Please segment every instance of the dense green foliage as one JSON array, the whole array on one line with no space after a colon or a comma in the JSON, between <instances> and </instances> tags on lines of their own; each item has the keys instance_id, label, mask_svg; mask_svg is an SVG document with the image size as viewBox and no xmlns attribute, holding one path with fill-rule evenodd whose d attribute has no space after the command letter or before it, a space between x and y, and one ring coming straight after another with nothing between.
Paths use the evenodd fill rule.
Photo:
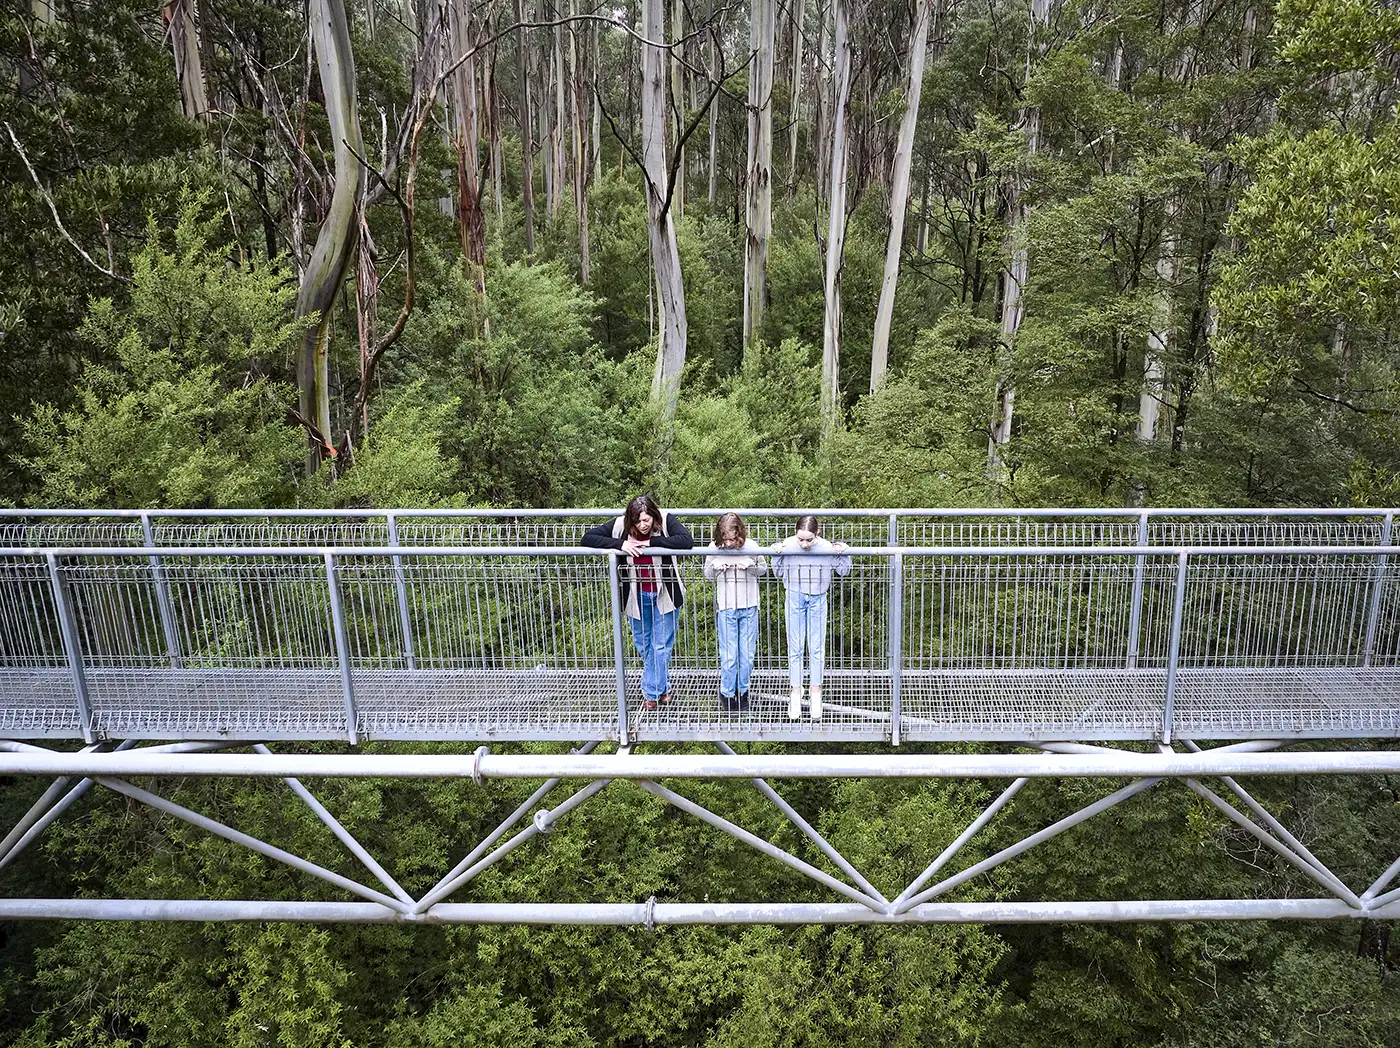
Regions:
<instances>
[{"instance_id":1,"label":"dense green foliage","mask_svg":"<svg viewBox=\"0 0 1400 1048\"><path fill-rule=\"evenodd\" d=\"M0 38L0 502L84 506L612 505L644 487L672 505L1394 504L1400 489L1396 334L1400 319L1400 126L1396 123L1397 13L1371 0L1063 3L1032 50L1024 3L952 4L926 75L914 167L928 187L910 215L887 386L865 396L886 226L883 138L903 105L893 57L871 45L852 115L861 136L845 260L844 418L824 435L819 409L823 295L814 130L804 118L796 184L777 189L764 341L741 346L743 105L721 95L714 206L697 134L679 237L690 325L689 362L674 431L659 429L649 395L656 346L641 179L614 137L589 194L592 280L580 284L577 218L567 198L550 217L537 202L534 257L525 253L520 139L505 126L502 217L488 204L484 299L464 265L456 221L435 205L455 192L451 146L429 131L415 191L416 307L367 392L368 424L345 460L308 478L296 419L296 281L329 196L329 131L307 62L301 4L202 4L214 120L185 120L159 5L108 0L5 7ZM43 1046L954 1045L1154 1048L1400 1045L1400 985L1387 928L1317 925L624 930L51 924L0 924L0 1047ZM824 898L813 885L621 782L467 890L473 901ZM958 898L1240 897L1310 893L1301 875L1167 784L960 889ZM0 895L330 899L316 883L119 797L96 790L0 876ZM534 786L339 781L317 785L322 798L412 892L426 890ZM908 883L989 800L987 786L834 781L783 790L883 891ZM1354 886L1393 859L1400 823L1395 782L1251 783ZM166 782L167 794L350 875L357 870L281 783ZM1003 345L997 277L1009 253L1004 189L1014 172L1026 178L1030 280L1010 370L1018 384L1017 424L999 469L988 471L987 442ZM375 37L353 10L366 141L403 114L411 93L404 27L384 18ZM1091 800L1087 784L1043 782L1030 787L972 846L979 858ZM405 237L393 199L368 210L380 282L373 331L390 328L405 289ZM823 860L751 790L692 782L683 791L816 863ZM331 341L336 426L354 424L361 336L348 286ZM1164 335L1164 418L1154 440L1136 437L1146 345ZM599 73L626 137L635 49L605 33ZM34 799L33 781L0 781L0 826L11 826ZM905 5L873 1L862 23L896 37L910 21ZM1028 156L1020 110L1039 110L1042 148ZM500 51L501 78L514 82L513 53Z\"/></svg>"}]
</instances>

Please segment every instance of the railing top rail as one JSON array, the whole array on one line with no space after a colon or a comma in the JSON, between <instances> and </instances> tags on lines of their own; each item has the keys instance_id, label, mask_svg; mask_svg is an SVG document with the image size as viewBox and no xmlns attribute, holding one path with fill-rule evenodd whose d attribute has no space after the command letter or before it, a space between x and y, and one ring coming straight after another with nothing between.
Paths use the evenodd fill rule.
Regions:
<instances>
[{"instance_id":1,"label":"railing top rail","mask_svg":"<svg viewBox=\"0 0 1400 1048\"><path fill-rule=\"evenodd\" d=\"M962 518L973 517L1026 518L1180 518L1223 517L1257 518L1280 517L1383 517L1400 512L1393 508L1319 507L1073 507L845 508L841 507L769 508L679 507L666 510L681 516L704 516L730 512L756 516L798 516L806 514L833 517L887 517L891 514L906 517ZM619 506L592 508L395 508L373 509L159 509L0 508L0 520L75 517L137 520L144 517L223 520L244 518L337 519L432 518L583 518L616 516Z\"/></svg>"},{"instance_id":2,"label":"railing top rail","mask_svg":"<svg viewBox=\"0 0 1400 1048\"><path fill-rule=\"evenodd\" d=\"M597 556L621 553L617 550L572 546L305 546L153 547L22 547L0 548L0 558L31 557L163 557L334 557L338 559L359 556L394 557L508 556L536 558L546 556ZM1374 545L1337 546L1315 545L1253 546L1168 545L1150 546L850 546L845 555L890 557L896 555L965 557L1138 556L1161 559L1178 556L1214 556L1387 555L1400 553L1400 545ZM648 547L644 555L698 557L734 554L735 550L698 548L688 550ZM788 557L832 557L834 553L821 551L785 551L778 555L761 549L760 554Z\"/></svg>"}]
</instances>

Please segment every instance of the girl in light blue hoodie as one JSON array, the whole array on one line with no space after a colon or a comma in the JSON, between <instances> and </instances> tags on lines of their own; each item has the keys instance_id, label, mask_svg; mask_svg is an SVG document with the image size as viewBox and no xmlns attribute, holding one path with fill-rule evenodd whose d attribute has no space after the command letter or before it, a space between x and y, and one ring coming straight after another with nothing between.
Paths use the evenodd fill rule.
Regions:
<instances>
[{"instance_id":1,"label":"girl in light blue hoodie","mask_svg":"<svg viewBox=\"0 0 1400 1048\"><path fill-rule=\"evenodd\" d=\"M790 686L789 718L797 721L801 716L804 643L810 659L810 715L813 722L822 718L822 691L828 611L828 592L834 576L848 576L853 565L843 543L832 543L821 537L819 521L815 516L805 515L799 519L794 535L773 546L772 570L775 576L782 578L786 588L786 614Z\"/></svg>"}]
</instances>

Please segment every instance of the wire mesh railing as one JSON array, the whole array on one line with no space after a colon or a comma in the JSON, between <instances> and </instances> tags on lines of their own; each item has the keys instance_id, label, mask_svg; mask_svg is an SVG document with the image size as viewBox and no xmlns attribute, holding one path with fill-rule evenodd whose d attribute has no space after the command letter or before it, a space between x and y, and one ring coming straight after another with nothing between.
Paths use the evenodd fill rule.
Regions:
<instances>
[{"instance_id":1,"label":"wire mesh railing","mask_svg":"<svg viewBox=\"0 0 1400 1048\"><path fill-rule=\"evenodd\" d=\"M826 597L825 714L792 718L785 584L771 569L771 543L791 533L795 511L750 512L749 532L763 547L751 703L737 711L719 701L715 585L704 577L702 548L673 554L687 594L670 660L676 703L653 711L639 703L640 666L624 613L615 554L575 546L593 515L582 511L546 516L367 515L350 520L360 544L323 540L346 522L319 516L285 525L276 518L173 518L177 537L231 540L200 546L165 546L157 514L107 520L127 541L105 546L0 549L0 736L224 738L987 739L1233 737L1248 735L1378 736L1400 734L1400 588L1389 543L1391 515L1243 518L1029 515L1021 518L840 512L823 517L823 533L851 544L849 573L833 578ZM232 545L267 525L279 529L280 546ZM455 537L511 538L515 544L447 543L444 519ZM1228 534L1231 545L1155 541ZM710 537L697 513L692 528L698 543Z\"/></svg>"}]
</instances>

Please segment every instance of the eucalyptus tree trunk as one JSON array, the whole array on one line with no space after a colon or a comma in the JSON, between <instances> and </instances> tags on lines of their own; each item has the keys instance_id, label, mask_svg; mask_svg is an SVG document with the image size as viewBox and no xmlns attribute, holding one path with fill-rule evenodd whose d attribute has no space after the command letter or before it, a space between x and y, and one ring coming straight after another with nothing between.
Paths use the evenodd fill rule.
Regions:
<instances>
[{"instance_id":1,"label":"eucalyptus tree trunk","mask_svg":"<svg viewBox=\"0 0 1400 1048\"><path fill-rule=\"evenodd\" d=\"M834 20L833 91L831 125L828 234L825 260L822 389L822 409L825 429L829 432L835 426L840 410L840 345L842 321L841 284L846 218L846 195L848 152L846 112L851 88L851 60L847 23L846 0L834 0Z\"/></svg>"},{"instance_id":2,"label":"eucalyptus tree trunk","mask_svg":"<svg viewBox=\"0 0 1400 1048\"><path fill-rule=\"evenodd\" d=\"M593 165L593 180L598 183L602 181L601 139L601 102L598 95L596 78L601 76L601 63L598 24L590 22L589 31L592 77L590 87L590 95L592 102L591 153Z\"/></svg>"},{"instance_id":3,"label":"eucalyptus tree trunk","mask_svg":"<svg viewBox=\"0 0 1400 1048\"><path fill-rule=\"evenodd\" d=\"M554 26L551 36L551 53L550 64L552 95L550 130L550 191L548 209L551 218L556 215L563 196L565 181L565 166L564 126L567 110L565 95L565 75L562 52L563 26Z\"/></svg>"},{"instance_id":4,"label":"eucalyptus tree trunk","mask_svg":"<svg viewBox=\"0 0 1400 1048\"><path fill-rule=\"evenodd\" d=\"M165 7L181 98L182 111L187 118L203 121L208 119L209 111L201 57L200 39L196 22L196 0L173 0Z\"/></svg>"},{"instance_id":5,"label":"eucalyptus tree trunk","mask_svg":"<svg viewBox=\"0 0 1400 1048\"><path fill-rule=\"evenodd\" d=\"M831 30L831 2L818 8L820 23L816 61L818 71L817 78L817 95L813 141L813 158L815 162L815 196L818 214L829 200L831 187L828 180L832 162L831 153L832 131L832 68L827 55Z\"/></svg>"},{"instance_id":6,"label":"eucalyptus tree trunk","mask_svg":"<svg viewBox=\"0 0 1400 1048\"><path fill-rule=\"evenodd\" d=\"M343 0L310 0L311 35L334 148L334 182L330 206L321 224L312 254L303 272L296 304L296 317L317 316L304 337L298 360L299 409L304 421L314 427L307 470L314 473L326 451L334 455L330 411L328 355L333 311L355 243L362 173L358 155L364 155L358 113L354 59Z\"/></svg>"},{"instance_id":7,"label":"eucalyptus tree trunk","mask_svg":"<svg viewBox=\"0 0 1400 1048\"><path fill-rule=\"evenodd\" d=\"M996 413L989 443L989 469L995 473L1001 468L1000 449L1009 442L1014 418L1015 385L1012 373L1016 338L1024 316L1023 293L1029 277L1028 250L1026 240L1029 211L1024 199L1024 176L1018 172L1007 186L1007 213L1010 218L1011 257L1009 266L1002 273L1002 328L1003 360L998 381ZM1050 0L1031 0L1031 17L1025 78L1029 79L1033 57L1043 53L1043 46L1037 40L1048 20ZM1021 123L1026 139L1028 156L1038 152L1040 114L1038 107L1026 106L1021 111Z\"/></svg>"},{"instance_id":8,"label":"eucalyptus tree trunk","mask_svg":"<svg viewBox=\"0 0 1400 1048\"><path fill-rule=\"evenodd\" d=\"M519 117L522 155L522 203L525 244L527 258L534 258L534 153L531 80L532 68L530 34L520 30L516 35L518 43L517 63L519 86ZM533 18L533 4L526 0L515 0L516 22L524 22Z\"/></svg>"},{"instance_id":9,"label":"eucalyptus tree trunk","mask_svg":"<svg viewBox=\"0 0 1400 1048\"><path fill-rule=\"evenodd\" d=\"M807 0L793 0L793 16L791 86L789 117L788 185L790 192L795 191L797 154L799 138L799 121L802 80L804 41L803 33Z\"/></svg>"},{"instance_id":10,"label":"eucalyptus tree trunk","mask_svg":"<svg viewBox=\"0 0 1400 1048\"><path fill-rule=\"evenodd\" d=\"M766 296L766 266L772 223L772 100L774 72L775 0L753 0L751 8L751 68L748 97L748 168L746 182L746 223L744 289L743 343L746 348L761 335Z\"/></svg>"},{"instance_id":11,"label":"eucalyptus tree trunk","mask_svg":"<svg viewBox=\"0 0 1400 1048\"><path fill-rule=\"evenodd\" d=\"M667 151L667 55L664 48L641 44L641 142L648 211L649 242L661 319L657 363L654 373L652 396L659 408L663 425L669 426L674 417L686 354L687 324L683 285L675 227L671 209L671 185ZM649 41L666 40L666 0L642 0L642 36Z\"/></svg>"},{"instance_id":12,"label":"eucalyptus tree trunk","mask_svg":"<svg viewBox=\"0 0 1400 1048\"><path fill-rule=\"evenodd\" d=\"M712 102L709 113L708 172L707 200L712 209L717 199L718 171L718 133L719 97ZM710 44L710 69L713 71L719 68L719 51L717 43L711 37ZM714 19L714 0L710 2L710 17Z\"/></svg>"},{"instance_id":13,"label":"eucalyptus tree trunk","mask_svg":"<svg viewBox=\"0 0 1400 1048\"><path fill-rule=\"evenodd\" d=\"M932 25L941 15L941 0L917 0L909 54L909 75L905 109L901 122L895 154L890 198L890 221L883 275L872 344L870 391L875 392L883 385L888 365L889 341L903 246L904 227L907 208L915 131L917 123L929 33Z\"/></svg>"},{"instance_id":14,"label":"eucalyptus tree trunk","mask_svg":"<svg viewBox=\"0 0 1400 1048\"><path fill-rule=\"evenodd\" d=\"M485 83L488 126L488 147L490 158L493 203L499 228L504 223L503 178L503 162L501 120L500 89L497 68L497 55L494 48L488 65Z\"/></svg>"},{"instance_id":15,"label":"eucalyptus tree trunk","mask_svg":"<svg viewBox=\"0 0 1400 1048\"><path fill-rule=\"evenodd\" d=\"M472 56L457 66L452 75L454 121L454 142L458 158L458 214L463 252L474 287L479 296L485 294L485 240L484 217L481 207L481 173L479 163L479 146L480 134L477 83L477 60ZM474 45L472 0L452 0L449 9L450 52L454 61Z\"/></svg>"},{"instance_id":16,"label":"eucalyptus tree trunk","mask_svg":"<svg viewBox=\"0 0 1400 1048\"><path fill-rule=\"evenodd\" d=\"M571 121L573 156L573 177L574 199L578 224L580 257L580 280L583 285L590 284L590 254L588 189L591 169L586 146L584 101L585 95L585 80L582 66L579 60L576 29L571 25L569 30L568 60L572 90L572 103ZM575 17L578 13L578 0L570 0L570 16Z\"/></svg>"},{"instance_id":17,"label":"eucalyptus tree trunk","mask_svg":"<svg viewBox=\"0 0 1400 1048\"><path fill-rule=\"evenodd\" d=\"M1170 346L1172 311L1172 288L1177 270L1175 227L1177 208L1169 205L1166 210L1158 257L1155 267L1157 286L1154 297L1153 328L1148 334L1139 404L1138 438L1145 442L1156 441L1165 385L1165 358Z\"/></svg>"},{"instance_id":18,"label":"eucalyptus tree trunk","mask_svg":"<svg viewBox=\"0 0 1400 1048\"><path fill-rule=\"evenodd\" d=\"M677 47L668 51L670 82L669 104L683 114L685 110L685 93L681 49ZM679 221L683 216L685 204L686 173L686 154L682 145L676 168L677 174L674 185L672 209L675 221ZM684 0L671 0L670 12L671 22L670 41L680 41L684 34L683 22Z\"/></svg>"}]
</instances>

